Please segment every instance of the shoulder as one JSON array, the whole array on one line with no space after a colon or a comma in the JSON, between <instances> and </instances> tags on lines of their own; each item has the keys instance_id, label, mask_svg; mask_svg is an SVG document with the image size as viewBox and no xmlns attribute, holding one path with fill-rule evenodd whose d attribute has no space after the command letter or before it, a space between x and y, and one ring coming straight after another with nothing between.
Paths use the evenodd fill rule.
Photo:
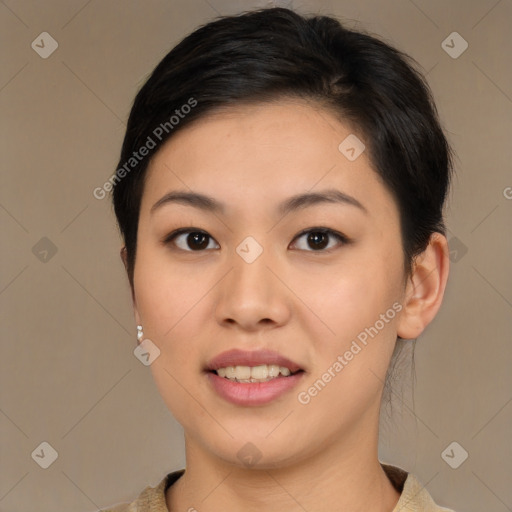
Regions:
<instances>
[{"instance_id":1,"label":"shoulder","mask_svg":"<svg viewBox=\"0 0 512 512\"><path fill-rule=\"evenodd\" d=\"M100 510L100 512L168 512L166 504L166 490L184 473L184 469L167 474L155 487L147 486L132 503L122 503Z\"/></svg>"},{"instance_id":2,"label":"shoulder","mask_svg":"<svg viewBox=\"0 0 512 512\"><path fill-rule=\"evenodd\" d=\"M404 490L397 506L397 511L406 512L412 511L431 512L455 512L454 510L443 507L435 503L433 499L427 490L412 473L409 473L406 481L404 485Z\"/></svg>"},{"instance_id":3,"label":"shoulder","mask_svg":"<svg viewBox=\"0 0 512 512\"><path fill-rule=\"evenodd\" d=\"M437 505L434 501L424 485L422 485L415 475L407 472L400 468L385 464L381 465L394 485L401 493L400 499L392 512L455 512L454 510Z\"/></svg>"}]
</instances>

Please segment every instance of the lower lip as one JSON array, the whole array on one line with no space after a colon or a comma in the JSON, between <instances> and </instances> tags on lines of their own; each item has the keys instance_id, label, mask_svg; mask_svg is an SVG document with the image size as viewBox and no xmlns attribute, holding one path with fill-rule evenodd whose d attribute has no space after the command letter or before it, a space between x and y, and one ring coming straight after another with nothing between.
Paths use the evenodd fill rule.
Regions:
<instances>
[{"instance_id":1,"label":"lower lip","mask_svg":"<svg viewBox=\"0 0 512 512\"><path fill-rule=\"evenodd\" d=\"M224 399L234 404L244 406L255 406L267 404L278 398L296 386L303 376L304 372L299 372L293 375L286 377L278 377L265 382L247 383L236 382L220 376L213 372L208 372L207 376L215 391Z\"/></svg>"}]
</instances>

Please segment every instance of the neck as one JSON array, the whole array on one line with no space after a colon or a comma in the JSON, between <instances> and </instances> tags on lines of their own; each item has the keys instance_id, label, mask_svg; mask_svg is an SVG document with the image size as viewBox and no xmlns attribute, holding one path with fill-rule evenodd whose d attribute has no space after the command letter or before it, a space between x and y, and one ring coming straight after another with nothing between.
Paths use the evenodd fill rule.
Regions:
<instances>
[{"instance_id":1,"label":"neck","mask_svg":"<svg viewBox=\"0 0 512 512\"><path fill-rule=\"evenodd\" d=\"M389 480L378 460L377 451L377 432L371 440L359 432L353 432L351 439L344 438L343 442L329 444L326 449L291 465L263 469L239 467L207 454L195 443L186 436L187 458L186 472L167 492L167 508L172 511L182 510L208 512L220 512L229 509L259 512L282 510L302 512L339 511L361 512L371 510L378 512L392 512L400 496Z\"/></svg>"}]
</instances>

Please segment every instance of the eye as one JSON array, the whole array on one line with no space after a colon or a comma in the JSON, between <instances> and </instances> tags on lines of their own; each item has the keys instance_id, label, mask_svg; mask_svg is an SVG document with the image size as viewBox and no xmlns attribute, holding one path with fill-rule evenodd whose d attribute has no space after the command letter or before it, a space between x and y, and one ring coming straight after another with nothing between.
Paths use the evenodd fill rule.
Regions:
<instances>
[{"instance_id":1,"label":"eye","mask_svg":"<svg viewBox=\"0 0 512 512\"><path fill-rule=\"evenodd\" d=\"M196 228L181 228L170 233L163 241L165 245L172 243L180 249L189 252L199 252L206 249L221 248L208 233ZM333 239L340 244L347 244L351 241L345 235L327 228L318 227L316 228L310 228L299 233L294 240L296 246L295 241L305 237L305 243L313 248L311 250L304 246L297 248L311 252L327 252L334 247L330 243ZM216 247L211 247L209 242L215 242Z\"/></svg>"},{"instance_id":2,"label":"eye","mask_svg":"<svg viewBox=\"0 0 512 512\"><path fill-rule=\"evenodd\" d=\"M334 247L332 245L328 245L333 238L340 244L348 244L349 240L346 236L342 234L327 228L320 228L310 228L307 230L303 231L296 236L294 240L299 240L307 235L305 242L302 247L299 247L300 250L305 250L309 252L327 252ZM304 247L307 243L312 249L310 250Z\"/></svg>"},{"instance_id":3,"label":"eye","mask_svg":"<svg viewBox=\"0 0 512 512\"><path fill-rule=\"evenodd\" d=\"M213 238L204 231L193 228L181 228L168 235L164 240L164 244L174 243L179 249L190 252L195 251L201 251L205 249L211 249L209 241L213 241ZM219 248L218 243L216 248Z\"/></svg>"}]
</instances>

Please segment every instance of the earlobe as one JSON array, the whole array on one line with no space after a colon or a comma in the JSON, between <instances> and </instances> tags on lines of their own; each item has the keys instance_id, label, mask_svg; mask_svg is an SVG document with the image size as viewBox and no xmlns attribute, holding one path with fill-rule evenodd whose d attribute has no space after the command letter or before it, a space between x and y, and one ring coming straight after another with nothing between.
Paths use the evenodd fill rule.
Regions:
<instances>
[{"instance_id":1,"label":"earlobe","mask_svg":"<svg viewBox=\"0 0 512 512\"><path fill-rule=\"evenodd\" d=\"M414 262L412 274L407 284L402 312L399 322L397 332L398 336L407 339L415 339L420 335L437 314L442 302L449 272L449 255L448 244L445 236L437 232L432 234L428 245L424 252L417 256Z\"/></svg>"}]
</instances>

